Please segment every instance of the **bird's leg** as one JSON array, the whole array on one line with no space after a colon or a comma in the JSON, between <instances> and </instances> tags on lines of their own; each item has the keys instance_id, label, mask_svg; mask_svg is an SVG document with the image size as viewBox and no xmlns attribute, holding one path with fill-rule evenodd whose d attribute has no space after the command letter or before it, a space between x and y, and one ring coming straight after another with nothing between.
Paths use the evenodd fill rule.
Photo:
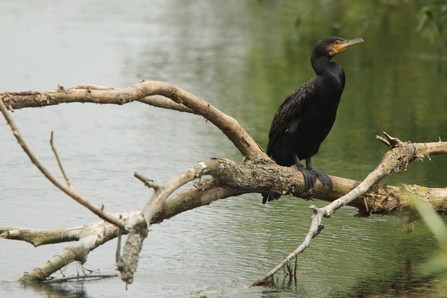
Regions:
<instances>
[{"instance_id":1,"label":"bird's leg","mask_svg":"<svg viewBox=\"0 0 447 298\"><path fill-rule=\"evenodd\" d=\"M293 154L294 161L297 168L303 175L305 183L305 192L307 192L312 188L316 185L315 184L317 176L311 171L309 171L309 169L304 167L296 154ZM307 160L306 158L306 163L308 166Z\"/></svg>"},{"instance_id":2,"label":"bird's leg","mask_svg":"<svg viewBox=\"0 0 447 298\"><path fill-rule=\"evenodd\" d=\"M311 157L310 157L306 159L306 170L310 172L325 185L328 185L332 190L333 186L333 183L331 178L327 175L321 172L317 171L312 168L312 162ZM317 179L313 180L316 181L316 180Z\"/></svg>"}]
</instances>

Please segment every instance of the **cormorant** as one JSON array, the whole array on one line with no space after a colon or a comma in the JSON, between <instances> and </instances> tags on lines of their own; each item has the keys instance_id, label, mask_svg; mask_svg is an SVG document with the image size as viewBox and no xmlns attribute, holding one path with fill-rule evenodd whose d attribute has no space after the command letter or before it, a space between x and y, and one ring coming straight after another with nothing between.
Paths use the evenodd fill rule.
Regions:
<instances>
[{"instance_id":1,"label":"cormorant","mask_svg":"<svg viewBox=\"0 0 447 298\"><path fill-rule=\"evenodd\" d=\"M295 164L304 177L306 192L314 187L317 178L324 184L332 188L333 184L329 176L313 169L311 159L318 151L321 144L331 129L335 120L338 106L345 84L345 76L343 68L338 64L329 60L350 46L364 41L361 37L349 41L339 37L328 37L319 41L314 48L311 55L311 63L316 75L290 94L281 105L275 115L270 128L267 154L278 164L282 166L290 166ZM263 194L263 203L279 198L280 194ZM306 159L306 168L300 163L302 159Z\"/></svg>"}]
</instances>

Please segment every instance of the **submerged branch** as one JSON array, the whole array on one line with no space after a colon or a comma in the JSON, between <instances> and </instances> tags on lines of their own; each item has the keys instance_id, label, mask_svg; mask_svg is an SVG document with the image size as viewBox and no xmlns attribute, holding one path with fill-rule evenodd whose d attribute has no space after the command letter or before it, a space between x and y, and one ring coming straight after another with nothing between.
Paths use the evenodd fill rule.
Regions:
<instances>
[{"instance_id":1,"label":"submerged branch","mask_svg":"<svg viewBox=\"0 0 447 298\"><path fill-rule=\"evenodd\" d=\"M117 236L119 228L111 223L102 221L88 225L79 227L57 230L42 230L28 229L13 227L0 227L0 238L26 241L37 247L41 245L76 241L76 243L65 248L42 265L25 274L20 280L23 282L32 282L48 280L53 273L73 262L78 262L82 264L86 261L89 253L98 247L113 239ZM121 217L125 220L137 215L140 211L133 211L122 214L114 214L114 216Z\"/></svg>"},{"instance_id":2,"label":"submerged branch","mask_svg":"<svg viewBox=\"0 0 447 298\"><path fill-rule=\"evenodd\" d=\"M76 261L82 264L87 260L87 256L92 250L116 237L116 234L118 229L116 226L106 222L101 222L99 223L93 224L80 228L76 231L79 232L75 237L77 241L76 243L64 249L39 267L34 269L29 273L25 274L20 280L23 282L30 282L46 280L55 272L71 263ZM43 233L39 232L37 237L44 237L48 238L55 231L48 231ZM74 239L64 238L55 238L53 243L76 240ZM48 244L51 242L43 240L42 244Z\"/></svg>"}]
</instances>

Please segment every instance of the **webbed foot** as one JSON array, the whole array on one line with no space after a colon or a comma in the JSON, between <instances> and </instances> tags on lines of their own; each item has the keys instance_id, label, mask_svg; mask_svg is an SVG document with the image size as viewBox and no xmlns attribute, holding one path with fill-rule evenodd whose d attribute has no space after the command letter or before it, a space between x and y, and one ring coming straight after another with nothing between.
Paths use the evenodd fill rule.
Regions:
<instances>
[{"instance_id":1,"label":"webbed foot","mask_svg":"<svg viewBox=\"0 0 447 298\"><path fill-rule=\"evenodd\" d=\"M318 179L325 185L329 186L330 189L334 188L333 187L333 183L331 178L327 175L321 172L317 171L313 169L310 169L310 171L312 171L316 177Z\"/></svg>"},{"instance_id":2,"label":"webbed foot","mask_svg":"<svg viewBox=\"0 0 447 298\"><path fill-rule=\"evenodd\" d=\"M315 171L307 169L302 166L297 169L303 174L305 185L305 192L307 192L312 188L314 188L316 182L317 176L314 172Z\"/></svg>"},{"instance_id":3,"label":"webbed foot","mask_svg":"<svg viewBox=\"0 0 447 298\"><path fill-rule=\"evenodd\" d=\"M303 174L305 183L305 192L308 192L310 189L315 187L316 179L320 180L323 184L329 186L332 190L333 186L333 183L330 177L327 175L321 172L315 170L311 168L306 168L302 167L298 167L298 170Z\"/></svg>"}]
</instances>

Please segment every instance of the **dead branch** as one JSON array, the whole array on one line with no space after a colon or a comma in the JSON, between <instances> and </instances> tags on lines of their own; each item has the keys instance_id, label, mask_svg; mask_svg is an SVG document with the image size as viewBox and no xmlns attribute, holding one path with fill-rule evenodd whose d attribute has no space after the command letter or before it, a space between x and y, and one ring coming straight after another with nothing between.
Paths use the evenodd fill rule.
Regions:
<instances>
[{"instance_id":1,"label":"dead branch","mask_svg":"<svg viewBox=\"0 0 447 298\"><path fill-rule=\"evenodd\" d=\"M210 203L216 200L244 193L257 192L264 192L258 186L267 185L268 181L256 179L250 181L250 176L261 177L271 166L264 164L257 164L249 162L237 164L227 159L219 159L220 167L213 176L203 177L194 188L169 196L155 212L150 224L155 224L181 213ZM405 198L405 189L392 186L376 186L376 190L371 190L364 195L369 210L387 214L394 210L405 208L409 203ZM40 237L34 235L34 231L27 231L15 232L21 229L14 228L0 228L0 237L11 239L28 241L34 245L51 244L49 240L40 244L32 239ZM429 196L430 202L439 210L445 208L447 193L437 192L443 189L434 189L420 188L425 190L425 195ZM360 183L356 181L342 178L334 177L338 186L343 185L343 188L353 187ZM140 211L136 210L132 214L123 214L126 225L133 225L128 222L140 215ZM75 232L75 236L60 236L57 242L70 241L75 241L80 233ZM40 268L36 268L32 276L37 276L44 269L48 277L51 273L45 263ZM53 262L54 266L50 268L56 271L64 267L66 262ZM321 199L332 200L331 196L327 196L321 191L316 191L317 197ZM54 235L70 235L69 231L49 231ZM366 204L363 199L358 198L348 205ZM67 256L61 253L58 255L63 255L66 260L76 261L74 253ZM291 176L295 173L299 175L297 170L285 168ZM303 183L302 179L293 180L289 179L290 184ZM118 236L118 229L114 228L111 232L115 233L110 238ZM26 235L27 233L32 234L34 238L26 237L20 237L16 235ZM102 222L92 225L109 225L108 223ZM316 222L313 226L318 227L320 223ZM257 187L254 181L260 182ZM384 198L385 194L390 199ZM391 199L395 201L390 203Z\"/></svg>"},{"instance_id":2,"label":"dead branch","mask_svg":"<svg viewBox=\"0 0 447 298\"><path fill-rule=\"evenodd\" d=\"M145 177L139 173L135 172L134 174L134 178L135 177L144 183L144 185L155 190L156 191L158 190L160 186L152 180L149 179Z\"/></svg>"},{"instance_id":3,"label":"dead branch","mask_svg":"<svg viewBox=\"0 0 447 298\"><path fill-rule=\"evenodd\" d=\"M0 95L0 99L11 109L18 109L28 107L40 107L72 102L110 104L116 104L120 105L135 101L139 101L145 103L164 108L193 113L200 115L215 125L225 134L241 153L244 157L249 159L262 158L268 158L267 156L259 146L235 119L225 114L200 98L182 89L167 83L150 81L137 84L124 89L119 89L107 87L85 84L65 89L62 87L55 90L40 92L29 91L27 92L6 92ZM170 99L154 98L153 95L161 95Z\"/></svg>"},{"instance_id":4,"label":"dead branch","mask_svg":"<svg viewBox=\"0 0 447 298\"><path fill-rule=\"evenodd\" d=\"M120 220L106 213L100 208L95 205L91 202L83 197L71 188L61 182L39 161L37 157L32 151L26 143L22 137L17 126L7 110L0 97L0 109L3 115L11 129L13 134L22 148L31 160L32 163L41 171L44 176L58 188L76 201L82 205L86 207L95 214L101 218L118 226L124 228L124 223Z\"/></svg>"},{"instance_id":5,"label":"dead branch","mask_svg":"<svg viewBox=\"0 0 447 298\"><path fill-rule=\"evenodd\" d=\"M0 238L7 239L24 241L29 243L36 247L43 245L50 244L73 241L78 241L82 232L87 226L81 226L67 229L53 230L50 231L34 229L14 227L0 227Z\"/></svg>"},{"instance_id":6,"label":"dead branch","mask_svg":"<svg viewBox=\"0 0 447 298\"><path fill-rule=\"evenodd\" d=\"M134 175L155 191L141 211L134 211L122 220L110 214L118 223L118 228L107 223L101 223L104 227L109 226L107 237L99 238L83 236L88 234L83 229L78 239L59 236L61 241L79 241L74 245L63 251L29 275L33 278L46 278L53 272L74 261L84 262L89 251L102 244L104 239L111 240L121 232L129 232L122 256L117 250L117 265L121 273L121 277L127 284L131 283L138 264L138 258L143 242L147 235L150 224L158 223L184 211L208 204L216 200L245 193L276 193L305 198L311 197L333 202L328 209L312 207L314 211L313 222L305 241L297 250L305 250L307 243L322 230L321 220L323 216L331 216L335 210L345 205L351 205L359 209L359 216L367 216L372 213L388 214L394 210L405 208L411 204L406 198L407 189L385 185L375 185L383 176L381 169L376 178L363 182L332 176L334 188L330 189L318 181L312 193L304 193L302 173L290 167L281 167L269 159L263 151L245 131L235 119L226 115L201 99L181 89L166 83L158 82L145 82L123 89L118 89L85 84L66 89L61 86L56 90L43 92L8 92L0 95L0 107L14 134L32 161L45 175L47 171L38 161L26 145L2 102L11 109L59 104L63 102L88 102L106 104L123 104L134 101L138 101L160 107L198 114L204 117L218 127L233 143L245 158L245 162L238 164L228 159L214 158L197 164L174 177L162 186L138 174ZM408 163L431 155L447 153L447 143L443 142L420 144L404 143L388 136L381 141L392 147L385 156L383 169L390 171L405 170ZM432 189L415 186L419 194L427 197L437 211L444 212L447 208L447 189ZM21 232L14 232L14 228L0 229L0 237L45 244L25 235L25 229ZM197 181L193 188L173 195L174 190L192 181ZM396 165L390 166L387 155L398 161ZM52 183L62 184L64 193L69 188L58 181ZM164 96L170 99L152 97L154 95ZM349 196L336 200L352 191ZM101 209L93 205L94 212ZM85 206L84 200L79 202Z\"/></svg>"},{"instance_id":7,"label":"dead branch","mask_svg":"<svg viewBox=\"0 0 447 298\"><path fill-rule=\"evenodd\" d=\"M212 159L205 162L201 162L179 174L170 179L163 187L155 187L153 196L143 208L140 216L132 221L131 226L127 226L127 228L130 232L124 247L122 258L118 258L117 265L121 275L121 279L127 283L125 284L131 284L133 281L133 274L137 271L139 254L142 248L143 243L147 235L149 226L155 216L155 212L160 212L163 204L172 193L179 188L189 182L202 177L202 175L208 175L217 170L220 165L219 159ZM137 219L146 220L143 222L138 222Z\"/></svg>"},{"instance_id":8,"label":"dead branch","mask_svg":"<svg viewBox=\"0 0 447 298\"><path fill-rule=\"evenodd\" d=\"M53 141L53 136L54 134L52 130L50 138L50 144L53 152L57 161L58 165L65 180L68 187L73 190L73 188L69 179L65 172L60 159Z\"/></svg>"},{"instance_id":9,"label":"dead branch","mask_svg":"<svg viewBox=\"0 0 447 298\"><path fill-rule=\"evenodd\" d=\"M20 280L24 282L31 282L48 280L50 275L71 263L76 261L82 264L86 261L89 253L101 245L115 238L118 234L119 228L108 222L103 221L79 227L48 231L15 227L0 227L0 238L7 239L25 241L30 243L36 247L42 245L76 241L76 243L64 249L56 255L39 267L24 275ZM120 217L126 220L137 215L140 211L133 211L122 214L112 214L113 216Z\"/></svg>"},{"instance_id":10,"label":"dead branch","mask_svg":"<svg viewBox=\"0 0 447 298\"><path fill-rule=\"evenodd\" d=\"M178 105L183 105L210 121L215 125L227 136L246 159L267 158L265 153L234 118L230 117L199 98L179 88L163 82L144 82L122 90L103 87L96 87L92 85L83 85L66 89L59 85L56 91L40 92L16 93L17 98L11 93L4 93L0 101L4 100L11 109L25 107L27 103L36 106L40 104L40 106L76 101L87 102L123 104L157 94L168 97ZM126 226L130 231L123 252L123 257L118 257L118 267L121 272L122 278L127 283L131 283L133 279L133 274L136 270L139 253L143 242L147 235L147 229L154 215L153 211L158 209L168 196L180 186L202 175L208 169L203 167L204 163L199 163L199 174L193 170L188 170L172 179L163 187L156 189L152 198L141 211L147 222L140 222L141 216L129 220ZM51 177L49 172L45 170L44 175L59 187L70 189ZM77 198L78 202L86 206L88 201ZM95 205L89 204L89 209L96 213ZM77 193L72 192L72 197ZM22 105L18 104L20 100Z\"/></svg>"},{"instance_id":11,"label":"dead branch","mask_svg":"<svg viewBox=\"0 0 447 298\"><path fill-rule=\"evenodd\" d=\"M24 282L29 282L47 280L50 276L50 275L71 263L76 261L82 264L86 262L88 254L94 249L116 237L118 227L106 222L101 222L74 230L73 232L79 232L72 238L66 237L64 238L54 239L53 242L72 241L77 240L76 243L64 249L56 255L51 258L41 266L32 270L30 273L24 275L20 280ZM48 236L54 234L54 230L42 233L37 233L38 237L45 237L41 244L49 244L50 242ZM66 231L60 231L63 233Z\"/></svg>"},{"instance_id":12,"label":"dead branch","mask_svg":"<svg viewBox=\"0 0 447 298\"><path fill-rule=\"evenodd\" d=\"M60 283L72 280L77 280L96 279L100 279L116 277L118 276L117 274L109 275L95 274L91 274L89 275L75 276L71 277L57 278L52 279L43 281L45 283Z\"/></svg>"}]
</instances>

